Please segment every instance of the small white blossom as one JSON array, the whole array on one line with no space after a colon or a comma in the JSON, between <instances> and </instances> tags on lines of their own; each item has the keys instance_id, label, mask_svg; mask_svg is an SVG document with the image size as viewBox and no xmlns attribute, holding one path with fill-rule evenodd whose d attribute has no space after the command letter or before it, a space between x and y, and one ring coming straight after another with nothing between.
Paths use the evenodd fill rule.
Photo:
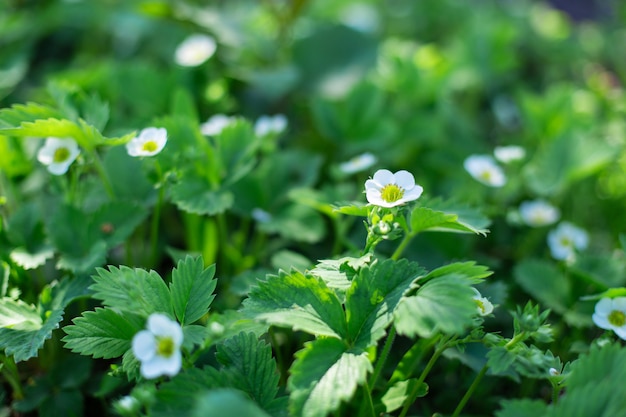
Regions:
<instances>
[{"instance_id":1,"label":"small white blossom","mask_svg":"<svg viewBox=\"0 0 626 417\"><path fill-rule=\"evenodd\" d=\"M502 187L506 182L506 178L504 172L491 156L487 155L472 155L464 160L464 167L471 176L478 181L488 186L495 187Z\"/></svg>"},{"instance_id":2,"label":"small white blossom","mask_svg":"<svg viewBox=\"0 0 626 417\"><path fill-rule=\"evenodd\" d=\"M519 146L513 145L508 146L502 146L494 148L494 155L497 160L505 164L507 164L513 161L520 160L524 158L526 154L525 149Z\"/></svg>"},{"instance_id":3,"label":"small white blossom","mask_svg":"<svg viewBox=\"0 0 626 417\"><path fill-rule=\"evenodd\" d=\"M550 376L557 376L561 374L556 368L551 367L550 369L549 367L549 372Z\"/></svg>"},{"instance_id":4,"label":"small white blossom","mask_svg":"<svg viewBox=\"0 0 626 417\"><path fill-rule=\"evenodd\" d=\"M268 212L262 209L257 207L252 210L251 214L253 219L260 223L267 223L271 221L272 219L272 215Z\"/></svg>"},{"instance_id":5,"label":"small white blossom","mask_svg":"<svg viewBox=\"0 0 626 417\"><path fill-rule=\"evenodd\" d=\"M213 56L217 47L215 39L210 36L202 34L194 34L185 39L177 48L175 52L175 60L178 65L189 67L199 66Z\"/></svg>"},{"instance_id":6,"label":"small white blossom","mask_svg":"<svg viewBox=\"0 0 626 417\"><path fill-rule=\"evenodd\" d=\"M140 406L139 401L135 398L131 396L127 395L119 399L116 403L117 407L123 412L127 413L131 413L137 411Z\"/></svg>"},{"instance_id":7,"label":"small white blossom","mask_svg":"<svg viewBox=\"0 0 626 417\"><path fill-rule=\"evenodd\" d=\"M214 136L220 134L222 130L234 121L235 117L228 116L224 114L216 114L208 119L205 123L201 124L200 128L203 135L210 136Z\"/></svg>"},{"instance_id":8,"label":"small white blossom","mask_svg":"<svg viewBox=\"0 0 626 417\"><path fill-rule=\"evenodd\" d=\"M596 304L592 319L597 326L603 329L614 331L621 339L626 340L626 297L619 297L615 298L603 298Z\"/></svg>"},{"instance_id":9,"label":"small white blossom","mask_svg":"<svg viewBox=\"0 0 626 417\"><path fill-rule=\"evenodd\" d=\"M271 134L277 135L285 131L287 127L288 122L286 116L280 114L272 116L263 115L258 118L254 125L254 130L256 135L262 137Z\"/></svg>"},{"instance_id":10,"label":"small white blossom","mask_svg":"<svg viewBox=\"0 0 626 417\"><path fill-rule=\"evenodd\" d=\"M153 156L161 152L167 142L167 132L165 128L160 128L150 127L142 130L139 135L126 144L127 151L129 155L134 157Z\"/></svg>"},{"instance_id":11,"label":"small white blossom","mask_svg":"<svg viewBox=\"0 0 626 417\"><path fill-rule=\"evenodd\" d=\"M373 166L377 161L377 157L371 153L367 152L360 155L354 157L347 161L340 164L339 169L345 174L352 174L366 170Z\"/></svg>"},{"instance_id":12,"label":"small white blossom","mask_svg":"<svg viewBox=\"0 0 626 417\"><path fill-rule=\"evenodd\" d=\"M47 166L48 171L54 175L61 175L67 172L70 166L80 153L79 147L73 139L67 138L48 137L43 147L39 149L37 156L38 161Z\"/></svg>"},{"instance_id":13,"label":"small white blossom","mask_svg":"<svg viewBox=\"0 0 626 417\"><path fill-rule=\"evenodd\" d=\"M519 211L522 220L528 225L534 227L549 225L554 223L560 219L560 213L559 209L553 206L546 201L541 199L531 201L525 201L520 204Z\"/></svg>"},{"instance_id":14,"label":"small white blossom","mask_svg":"<svg viewBox=\"0 0 626 417\"><path fill-rule=\"evenodd\" d=\"M416 199L420 197L423 191L421 186L416 184L413 175L407 171L403 170L394 173L385 169L377 170L372 179L368 179L365 183L365 187L366 197L369 203L383 207L394 207Z\"/></svg>"},{"instance_id":15,"label":"small white blossom","mask_svg":"<svg viewBox=\"0 0 626 417\"><path fill-rule=\"evenodd\" d=\"M472 288L475 294L473 298L477 306L478 313L482 316L486 316L492 313L494 309L493 305L486 297L482 297L481 293L476 289Z\"/></svg>"},{"instance_id":16,"label":"small white blossom","mask_svg":"<svg viewBox=\"0 0 626 417\"><path fill-rule=\"evenodd\" d=\"M155 378L162 375L174 376L180 371L182 364L182 357L180 349L183 339L183 332L179 323L168 318L166 315L158 313L152 313L147 320L147 330L143 330L134 335L132 342L132 350L134 355L141 363L140 371L142 376L148 379Z\"/></svg>"},{"instance_id":17,"label":"small white blossom","mask_svg":"<svg viewBox=\"0 0 626 417\"><path fill-rule=\"evenodd\" d=\"M558 260L571 260L574 258L576 250L584 250L588 245L588 235L586 231L568 222L562 222L548 234L548 244L553 257Z\"/></svg>"}]
</instances>

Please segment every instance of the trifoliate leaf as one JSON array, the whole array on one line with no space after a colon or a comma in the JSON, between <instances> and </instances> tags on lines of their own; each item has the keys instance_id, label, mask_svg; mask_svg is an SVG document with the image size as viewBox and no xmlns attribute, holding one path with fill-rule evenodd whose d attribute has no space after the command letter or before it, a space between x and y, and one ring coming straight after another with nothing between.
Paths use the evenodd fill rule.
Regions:
<instances>
[{"instance_id":1,"label":"trifoliate leaf","mask_svg":"<svg viewBox=\"0 0 626 417\"><path fill-rule=\"evenodd\" d=\"M344 343L340 340L333 338L321 338L306 344L304 349L296 353L296 359L291 368L291 375L288 381L288 386L291 393L289 407L291 414L306 417L324 417L333 411L337 410L341 402L350 400L354 394L358 386L365 382L367 374L373 370L366 353L347 351Z\"/></svg>"},{"instance_id":2,"label":"trifoliate leaf","mask_svg":"<svg viewBox=\"0 0 626 417\"><path fill-rule=\"evenodd\" d=\"M259 340L254 333L241 333L217 346L216 358L233 376L234 387L248 394L256 403L265 409L273 401L278 392L279 375L276 370L276 364L272 356L271 345Z\"/></svg>"},{"instance_id":3,"label":"trifoliate leaf","mask_svg":"<svg viewBox=\"0 0 626 417\"><path fill-rule=\"evenodd\" d=\"M179 322L184 325L195 322L207 313L212 302L215 296L213 293L217 285L217 281L214 277L215 271L215 265L212 265L205 269L202 258L194 258L188 256L183 260L179 261L172 272L172 281L170 285L170 289L174 311Z\"/></svg>"},{"instance_id":4,"label":"trifoliate leaf","mask_svg":"<svg viewBox=\"0 0 626 417\"><path fill-rule=\"evenodd\" d=\"M104 305L117 309L147 316L156 312L160 312L173 315L172 305L170 293L166 285L157 272L140 269L134 269L124 266L117 268L110 265L108 271L102 268L96 268L97 275L93 277L95 283L89 288L94 291L93 297L102 301Z\"/></svg>"},{"instance_id":5,"label":"trifoliate leaf","mask_svg":"<svg viewBox=\"0 0 626 417\"><path fill-rule=\"evenodd\" d=\"M99 358L109 359L121 356L130 349L133 336L143 328L143 321L139 316L129 313L120 314L112 309L95 308L95 311L87 311L80 317L73 320L73 325L67 326L63 329L67 335L62 340L67 348L74 352Z\"/></svg>"},{"instance_id":6,"label":"trifoliate leaf","mask_svg":"<svg viewBox=\"0 0 626 417\"><path fill-rule=\"evenodd\" d=\"M462 275L448 274L429 281L417 290L414 296L406 297L401 300L394 314L395 318L395 325L398 333L410 336L418 335L427 339L440 331L447 334L459 334L463 332L477 314L477 306L473 299L474 293L468 279Z\"/></svg>"},{"instance_id":7,"label":"trifoliate leaf","mask_svg":"<svg viewBox=\"0 0 626 417\"><path fill-rule=\"evenodd\" d=\"M248 298L243 303L243 311L245 315L259 319L273 325L289 327L295 330L302 330L315 335L331 336L340 338L346 335L346 325L343 307L334 292L326 286L322 279L293 270L290 274L281 271L277 276L269 276L266 281L259 282L258 287L252 289Z\"/></svg>"},{"instance_id":8,"label":"trifoliate leaf","mask_svg":"<svg viewBox=\"0 0 626 417\"><path fill-rule=\"evenodd\" d=\"M213 215L222 213L231 207L234 202L234 197L231 191L223 189L213 190L209 183L199 178L189 177L170 187L170 195L173 202L182 210L189 213Z\"/></svg>"},{"instance_id":9,"label":"trifoliate leaf","mask_svg":"<svg viewBox=\"0 0 626 417\"><path fill-rule=\"evenodd\" d=\"M414 263L410 263L405 260L398 261L386 260L361 269L354 279L346 297L346 311L349 339L355 347L366 349L376 344L378 340L384 336L386 327L393 321L393 312L404 294L419 275L425 273L424 269Z\"/></svg>"}]
</instances>

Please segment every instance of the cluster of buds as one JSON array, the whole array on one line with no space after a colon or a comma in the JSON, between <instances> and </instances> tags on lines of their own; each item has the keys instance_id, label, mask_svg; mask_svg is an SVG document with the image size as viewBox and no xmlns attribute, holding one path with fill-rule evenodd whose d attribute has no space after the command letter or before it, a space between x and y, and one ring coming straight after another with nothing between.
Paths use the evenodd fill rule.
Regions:
<instances>
[{"instance_id":1,"label":"cluster of buds","mask_svg":"<svg viewBox=\"0 0 626 417\"><path fill-rule=\"evenodd\" d=\"M370 216L368 230L370 234L381 239L390 240L394 240L402 235L402 229L399 223L395 221L395 215L391 212L380 213L380 210L373 210Z\"/></svg>"}]
</instances>

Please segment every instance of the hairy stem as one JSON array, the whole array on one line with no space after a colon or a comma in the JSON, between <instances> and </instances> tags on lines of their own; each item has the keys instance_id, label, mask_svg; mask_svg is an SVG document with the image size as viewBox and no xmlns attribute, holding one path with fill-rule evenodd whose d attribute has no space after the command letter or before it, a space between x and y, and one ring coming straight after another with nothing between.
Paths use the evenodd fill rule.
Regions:
<instances>
[{"instance_id":1,"label":"hairy stem","mask_svg":"<svg viewBox=\"0 0 626 417\"><path fill-rule=\"evenodd\" d=\"M375 387L378 379L386 361L396 336L396 331L394 325L390 329L385 342L380 354L370 381L370 385L372 388Z\"/></svg>"}]
</instances>

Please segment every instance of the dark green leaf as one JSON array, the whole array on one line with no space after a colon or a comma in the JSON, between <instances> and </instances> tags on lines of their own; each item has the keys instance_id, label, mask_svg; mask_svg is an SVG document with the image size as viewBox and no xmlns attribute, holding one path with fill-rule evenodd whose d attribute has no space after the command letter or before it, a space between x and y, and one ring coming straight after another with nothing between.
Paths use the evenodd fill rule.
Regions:
<instances>
[{"instance_id":1,"label":"dark green leaf","mask_svg":"<svg viewBox=\"0 0 626 417\"><path fill-rule=\"evenodd\" d=\"M565 313L572 303L571 296L572 291L570 280L557 268L555 264L540 260L527 259L517 264L514 269L514 276L516 281L523 289L546 307L551 309L561 314Z\"/></svg>"},{"instance_id":2,"label":"dark green leaf","mask_svg":"<svg viewBox=\"0 0 626 417\"><path fill-rule=\"evenodd\" d=\"M223 189L217 190L213 190L207 182L199 178L190 177L184 179L170 188L170 195L173 202L182 210L189 213L213 215L223 213L233 205L234 197L231 192Z\"/></svg>"}]
</instances>

